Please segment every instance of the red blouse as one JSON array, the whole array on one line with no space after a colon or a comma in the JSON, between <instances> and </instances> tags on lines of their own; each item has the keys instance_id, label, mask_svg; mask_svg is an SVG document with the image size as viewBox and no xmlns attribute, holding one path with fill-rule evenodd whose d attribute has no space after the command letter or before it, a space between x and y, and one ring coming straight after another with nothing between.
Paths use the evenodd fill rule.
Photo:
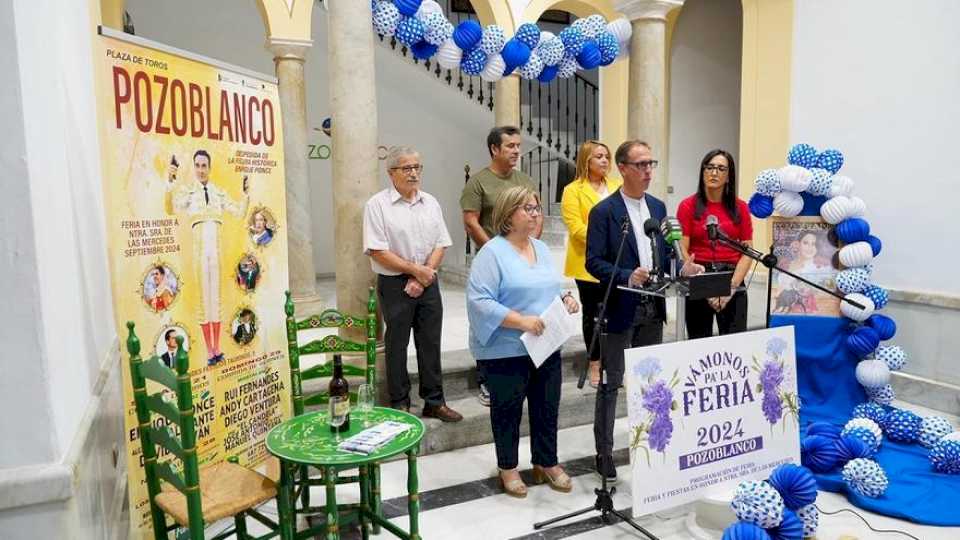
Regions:
<instances>
[{"instance_id":1,"label":"red blouse","mask_svg":"<svg viewBox=\"0 0 960 540\"><path fill-rule=\"evenodd\" d=\"M743 242L752 240L752 222L748 206L743 200L737 199L737 204L740 220L739 224L734 223L722 203L718 202L708 202L704 211L698 220L694 218L696 207L696 193L680 202L677 213L677 219L681 224L684 236L688 236L690 240L688 252L695 257L697 263L711 262L734 263L738 262L741 254L720 242L711 242L708 238L706 228L706 221L709 214L717 217L720 230L729 237Z\"/></svg>"}]
</instances>

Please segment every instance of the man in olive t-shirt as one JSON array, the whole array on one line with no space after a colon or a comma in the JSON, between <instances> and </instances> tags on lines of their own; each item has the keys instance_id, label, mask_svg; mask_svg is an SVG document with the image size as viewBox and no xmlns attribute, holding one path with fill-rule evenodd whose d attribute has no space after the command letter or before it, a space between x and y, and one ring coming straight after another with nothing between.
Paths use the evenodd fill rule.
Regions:
<instances>
[{"instance_id":1,"label":"man in olive t-shirt","mask_svg":"<svg viewBox=\"0 0 960 540\"><path fill-rule=\"evenodd\" d=\"M506 189L519 185L525 186L537 192L537 188L532 178L515 168L518 164L521 150L521 137L520 130L513 126L500 126L492 129L487 137L487 148L491 158L489 166L471 176L465 185L460 198L464 224L467 234L478 250L496 234L493 225L493 211L498 195ZM486 376L482 363L478 361L478 376L479 390L478 399L482 405L489 406L489 394L486 388ZM534 236L539 238L542 232L543 220L542 213Z\"/></svg>"},{"instance_id":2,"label":"man in olive t-shirt","mask_svg":"<svg viewBox=\"0 0 960 540\"><path fill-rule=\"evenodd\" d=\"M491 158L490 165L470 177L463 189L460 200L464 224L467 233L478 249L497 234L493 226L493 210L498 194L509 188L520 185L538 191L531 177L516 169L520 157L521 137L519 129L510 125L492 128L487 138L487 145ZM542 231L542 217L535 236L539 238Z\"/></svg>"}]
</instances>

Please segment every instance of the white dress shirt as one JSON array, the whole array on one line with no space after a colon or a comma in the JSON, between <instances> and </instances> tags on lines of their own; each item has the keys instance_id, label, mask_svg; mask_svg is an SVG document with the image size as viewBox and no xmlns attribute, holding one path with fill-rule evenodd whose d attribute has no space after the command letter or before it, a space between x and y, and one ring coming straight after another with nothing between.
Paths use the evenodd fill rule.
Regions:
<instances>
[{"instance_id":1,"label":"white dress shirt","mask_svg":"<svg viewBox=\"0 0 960 540\"><path fill-rule=\"evenodd\" d=\"M653 257L649 238L644 234L643 225L651 216L645 197L637 199L627 196L621 191L620 193L626 206L636 240L638 253L641 267L650 271L653 266Z\"/></svg>"},{"instance_id":2,"label":"white dress shirt","mask_svg":"<svg viewBox=\"0 0 960 540\"><path fill-rule=\"evenodd\" d=\"M389 251L409 262L425 264L430 254L437 248L446 248L453 244L444 221L439 203L432 195L418 190L413 201L406 201L392 185L390 187L377 193L366 203L363 224L363 237L364 253L369 255L372 250ZM375 259L371 258L371 266L375 273L390 276L402 274L383 267Z\"/></svg>"}]
</instances>

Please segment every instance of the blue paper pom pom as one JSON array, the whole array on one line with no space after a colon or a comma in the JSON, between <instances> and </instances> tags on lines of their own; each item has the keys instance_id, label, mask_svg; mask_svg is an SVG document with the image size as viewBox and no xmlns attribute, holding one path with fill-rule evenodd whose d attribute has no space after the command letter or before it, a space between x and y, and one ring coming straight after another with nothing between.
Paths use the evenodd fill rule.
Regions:
<instances>
[{"instance_id":1,"label":"blue paper pom pom","mask_svg":"<svg viewBox=\"0 0 960 540\"><path fill-rule=\"evenodd\" d=\"M933 445L930 451L929 458L933 467L936 472L955 475L960 473L960 440L954 439L952 434L941 439Z\"/></svg>"},{"instance_id":2,"label":"blue paper pom pom","mask_svg":"<svg viewBox=\"0 0 960 540\"><path fill-rule=\"evenodd\" d=\"M866 325L874 329L878 334L881 340L885 341L894 337L896 333L896 322L891 318L884 315L875 313L868 318L865 322Z\"/></svg>"},{"instance_id":3,"label":"blue paper pom pom","mask_svg":"<svg viewBox=\"0 0 960 540\"><path fill-rule=\"evenodd\" d=\"M891 371L896 371L902 369L906 361L906 355L904 351L900 346L893 345L879 347L876 352L876 358L886 363L888 367Z\"/></svg>"},{"instance_id":4,"label":"blue paper pom pom","mask_svg":"<svg viewBox=\"0 0 960 540\"><path fill-rule=\"evenodd\" d=\"M803 536L803 524L799 517L791 509L785 509L782 516L781 524L777 527L767 530L772 540L802 540Z\"/></svg>"},{"instance_id":5,"label":"blue paper pom pom","mask_svg":"<svg viewBox=\"0 0 960 540\"><path fill-rule=\"evenodd\" d=\"M393 3L387 2L380 2L375 5L372 17L372 22L375 32L383 36L394 36L397 26L400 21L401 16L399 11Z\"/></svg>"},{"instance_id":6,"label":"blue paper pom pom","mask_svg":"<svg viewBox=\"0 0 960 540\"><path fill-rule=\"evenodd\" d=\"M808 468L792 464L784 464L777 467L771 474L768 481L780 494L787 509L795 510L814 502L817 496L817 486L815 478Z\"/></svg>"},{"instance_id":7,"label":"blue paper pom pom","mask_svg":"<svg viewBox=\"0 0 960 540\"><path fill-rule=\"evenodd\" d=\"M508 72L527 63L531 54L531 49L526 45L514 37L508 41L504 46L501 54L507 67L506 71Z\"/></svg>"},{"instance_id":8,"label":"blue paper pom pom","mask_svg":"<svg viewBox=\"0 0 960 540\"><path fill-rule=\"evenodd\" d=\"M772 196L764 195L758 192L752 195L748 203L751 214L760 219L764 219L772 215L774 208L774 200Z\"/></svg>"},{"instance_id":9,"label":"blue paper pom pom","mask_svg":"<svg viewBox=\"0 0 960 540\"><path fill-rule=\"evenodd\" d=\"M803 523L803 537L807 538L815 536L819 525L819 512L814 503L798 510L797 514Z\"/></svg>"},{"instance_id":10,"label":"blue paper pom pom","mask_svg":"<svg viewBox=\"0 0 960 540\"><path fill-rule=\"evenodd\" d=\"M871 457L874 453L871 447L858 438L849 435L840 438L837 442L837 449L839 453L841 463L845 463L854 459Z\"/></svg>"},{"instance_id":11,"label":"blue paper pom pom","mask_svg":"<svg viewBox=\"0 0 960 540\"><path fill-rule=\"evenodd\" d=\"M545 66L538 77L538 80L543 83L548 83L552 81L557 76L559 69L557 65L551 66Z\"/></svg>"},{"instance_id":12,"label":"blue paper pom pom","mask_svg":"<svg viewBox=\"0 0 960 540\"><path fill-rule=\"evenodd\" d=\"M883 405L890 405L895 398L895 393L891 385L888 384L884 386L876 388L867 388L865 389L868 396L873 402Z\"/></svg>"},{"instance_id":13,"label":"blue paper pom pom","mask_svg":"<svg viewBox=\"0 0 960 540\"><path fill-rule=\"evenodd\" d=\"M801 442L801 463L813 471L819 473L825 473L830 471L838 465L840 457L835 444L835 440L831 438L818 435L805 437Z\"/></svg>"},{"instance_id":14,"label":"blue paper pom pom","mask_svg":"<svg viewBox=\"0 0 960 540\"><path fill-rule=\"evenodd\" d=\"M422 40L424 36L424 27L421 21L414 17L405 17L400 20L397 26L395 34L396 40L405 45L410 46Z\"/></svg>"},{"instance_id":15,"label":"blue paper pom pom","mask_svg":"<svg viewBox=\"0 0 960 540\"><path fill-rule=\"evenodd\" d=\"M766 530L753 523L738 521L727 527L724 532L721 540L771 540L770 536Z\"/></svg>"},{"instance_id":16,"label":"blue paper pom pom","mask_svg":"<svg viewBox=\"0 0 960 540\"><path fill-rule=\"evenodd\" d=\"M564 56L570 58L576 57L580 52L586 40L586 38L580 30L572 26L570 26L561 31L558 37L560 38L564 46Z\"/></svg>"},{"instance_id":17,"label":"blue paper pom pom","mask_svg":"<svg viewBox=\"0 0 960 540\"><path fill-rule=\"evenodd\" d=\"M540 38L540 34L541 32L537 25L532 23L524 23L516 31L514 38L520 41L532 50L538 45Z\"/></svg>"},{"instance_id":18,"label":"blue paper pom pom","mask_svg":"<svg viewBox=\"0 0 960 540\"><path fill-rule=\"evenodd\" d=\"M596 37L596 41L601 54L601 65L606 66L614 62L620 53L620 45L616 37L608 31L604 30Z\"/></svg>"},{"instance_id":19,"label":"blue paper pom pom","mask_svg":"<svg viewBox=\"0 0 960 540\"><path fill-rule=\"evenodd\" d=\"M875 285L871 285L862 291L863 294L872 300L875 306L875 309L881 309L887 305L889 298L888 292L884 289Z\"/></svg>"},{"instance_id":20,"label":"blue paper pom pom","mask_svg":"<svg viewBox=\"0 0 960 540\"><path fill-rule=\"evenodd\" d=\"M782 191L782 183L777 169L767 169L760 172L756 178L755 183L756 192L766 196L774 197Z\"/></svg>"},{"instance_id":21,"label":"blue paper pom pom","mask_svg":"<svg viewBox=\"0 0 960 540\"><path fill-rule=\"evenodd\" d=\"M851 353L855 355L857 359L861 359L872 353L879 345L880 339L876 331L869 327L862 326L855 329L846 339L846 344Z\"/></svg>"},{"instance_id":22,"label":"blue paper pom pom","mask_svg":"<svg viewBox=\"0 0 960 540\"><path fill-rule=\"evenodd\" d=\"M893 409L887 413L884 419L880 424L883 429L886 436L890 439L897 442L910 443L916 441L919 435L922 422L922 418L911 411L900 409Z\"/></svg>"},{"instance_id":23,"label":"blue paper pom pom","mask_svg":"<svg viewBox=\"0 0 960 540\"><path fill-rule=\"evenodd\" d=\"M818 155L815 167L826 169L834 175L839 171L843 164L844 160L842 153L840 151L833 149L827 149Z\"/></svg>"},{"instance_id":24,"label":"blue paper pom pom","mask_svg":"<svg viewBox=\"0 0 960 540\"><path fill-rule=\"evenodd\" d=\"M832 186L832 180L833 178L830 172L824 169L815 167L811 169L812 179L806 190L807 193L817 196L824 196L828 195Z\"/></svg>"},{"instance_id":25,"label":"blue paper pom pom","mask_svg":"<svg viewBox=\"0 0 960 540\"><path fill-rule=\"evenodd\" d=\"M881 406L875 403L869 402L865 402L856 406L853 410L852 417L855 418L864 418L869 419L878 424L883 420L887 413L887 411Z\"/></svg>"},{"instance_id":26,"label":"blue paper pom pom","mask_svg":"<svg viewBox=\"0 0 960 540\"><path fill-rule=\"evenodd\" d=\"M453 26L442 13L436 12L432 12L421 19L425 27L424 40L433 45L439 47L451 37L453 32Z\"/></svg>"},{"instance_id":27,"label":"blue paper pom pom","mask_svg":"<svg viewBox=\"0 0 960 540\"><path fill-rule=\"evenodd\" d=\"M870 244L872 252L875 257L879 255L882 249L882 243L880 239L876 236L870 235L865 240Z\"/></svg>"},{"instance_id":28,"label":"blue paper pom pom","mask_svg":"<svg viewBox=\"0 0 960 540\"><path fill-rule=\"evenodd\" d=\"M818 435L834 439L838 439L842 430L840 426L827 422L813 422L807 427L806 436Z\"/></svg>"},{"instance_id":29,"label":"blue paper pom pom","mask_svg":"<svg viewBox=\"0 0 960 540\"><path fill-rule=\"evenodd\" d=\"M483 29L480 41L478 46L488 57L500 53L506 41L504 30L498 25L488 25Z\"/></svg>"},{"instance_id":30,"label":"blue paper pom pom","mask_svg":"<svg viewBox=\"0 0 960 540\"><path fill-rule=\"evenodd\" d=\"M836 274L836 284L838 289L845 294L859 293L865 289L870 285L870 273L866 268L860 267L855 267L842 270Z\"/></svg>"},{"instance_id":31,"label":"blue paper pom pom","mask_svg":"<svg viewBox=\"0 0 960 540\"><path fill-rule=\"evenodd\" d=\"M927 448L932 448L941 439L946 435L953 432L953 428L949 421L942 417L936 416L930 416L923 419L920 429L920 433L917 439L920 444Z\"/></svg>"},{"instance_id":32,"label":"blue paper pom pom","mask_svg":"<svg viewBox=\"0 0 960 540\"><path fill-rule=\"evenodd\" d=\"M877 463L868 459L856 459L851 461L843 468L842 475L849 489L867 497L875 498L883 495L888 486L888 480L884 471Z\"/></svg>"},{"instance_id":33,"label":"blue paper pom pom","mask_svg":"<svg viewBox=\"0 0 960 540\"><path fill-rule=\"evenodd\" d=\"M414 57L421 60L425 60L431 58L438 50L438 46L432 44L425 40L416 43L410 47L411 52Z\"/></svg>"},{"instance_id":34,"label":"blue paper pom pom","mask_svg":"<svg viewBox=\"0 0 960 540\"><path fill-rule=\"evenodd\" d=\"M816 166L818 154L815 148L809 144L801 143L793 146L789 151L787 158L790 165L795 165L806 168L812 168Z\"/></svg>"},{"instance_id":35,"label":"blue paper pom pom","mask_svg":"<svg viewBox=\"0 0 960 540\"><path fill-rule=\"evenodd\" d=\"M762 481L746 481L739 484L730 505L739 520L754 523L766 529L778 526L782 519L784 504L780 494L769 484Z\"/></svg>"},{"instance_id":36,"label":"blue paper pom pom","mask_svg":"<svg viewBox=\"0 0 960 540\"><path fill-rule=\"evenodd\" d=\"M867 221L861 218L849 218L837 224L835 230L838 238L843 242L847 244L866 240L870 232L870 227Z\"/></svg>"},{"instance_id":37,"label":"blue paper pom pom","mask_svg":"<svg viewBox=\"0 0 960 540\"><path fill-rule=\"evenodd\" d=\"M486 62L486 55L481 49L474 49L467 54L466 53L461 61L461 68L467 75L478 75L482 72Z\"/></svg>"},{"instance_id":38,"label":"blue paper pom pom","mask_svg":"<svg viewBox=\"0 0 960 540\"><path fill-rule=\"evenodd\" d=\"M602 58L601 52L595 40L590 39L586 41L582 47L580 52L576 57L578 63L582 66L584 70L588 70L593 69L600 65Z\"/></svg>"},{"instance_id":39,"label":"blue paper pom pom","mask_svg":"<svg viewBox=\"0 0 960 540\"><path fill-rule=\"evenodd\" d=\"M477 20L468 19L458 24L455 29L452 36L456 45L465 52L464 57L467 51L471 51L481 40L483 33L483 29Z\"/></svg>"},{"instance_id":40,"label":"blue paper pom pom","mask_svg":"<svg viewBox=\"0 0 960 540\"><path fill-rule=\"evenodd\" d=\"M849 429L845 429L841 438L851 438L856 439L863 443L870 451L871 455L878 450L881 442L874 432L866 428L859 427ZM841 459L842 457L842 453L840 453Z\"/></svg>"},{"instance_id":41,"label":"blue paper pom pom","mask_svg":"<svg viewBox=\"0 0 960 540\"><path fill-rule=\"evenodd\" d=\"M422 0L393 0L393 2L401 14L407 17L413 17L420 7Z\"/></svg>"}]
</instances>

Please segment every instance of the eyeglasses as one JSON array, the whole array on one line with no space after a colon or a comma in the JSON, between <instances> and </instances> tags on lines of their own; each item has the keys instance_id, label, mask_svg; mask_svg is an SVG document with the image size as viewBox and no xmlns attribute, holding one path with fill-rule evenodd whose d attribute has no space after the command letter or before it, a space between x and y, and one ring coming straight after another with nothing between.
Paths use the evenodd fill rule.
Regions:
<instances>
[{"instance_id":1,"label":"eyeglasses","mask_svg":"<svg viewBox=\"0 0 960 540\"><path fill-rule=\"evenodd\" d=\"M525 205L521 208L529 215L534 215L542 213L542 205Z\"/></svg>"},{"instance_id":2,"label":"eyeglasses","mask_svg":"<svg viewBox=\"0 0 960 540\"><path fill-rule=\"evenodd\" d=\"M656 169L659 163L657 160L646 160L648 161L628 162L621 162L626 165L631 165L639 169Z\"/></svg>"},{"instance_id":3,"label":"eyeglasses","mask_svg":"<svg viewBox=\"0 0 960 540\"><path fill-rule=\"evenodd\" d=\"M404 174L419 173L424 169L423 165L420 164L416 165L411 165L399 167L392 167L388 169L392 171L397 170L401 170Z\"/></svg>"},{"instance_id":4,"label":"eyeglasses","mask_svg":"<svg viewBox=\"0 0 960 540\"><path fill-rule=\"evenodd\" d=\"M709 164L704 167L704 171L711 172L723 173L727 172L729 168L726 166Z\"/></svg>"}]
</instances>

